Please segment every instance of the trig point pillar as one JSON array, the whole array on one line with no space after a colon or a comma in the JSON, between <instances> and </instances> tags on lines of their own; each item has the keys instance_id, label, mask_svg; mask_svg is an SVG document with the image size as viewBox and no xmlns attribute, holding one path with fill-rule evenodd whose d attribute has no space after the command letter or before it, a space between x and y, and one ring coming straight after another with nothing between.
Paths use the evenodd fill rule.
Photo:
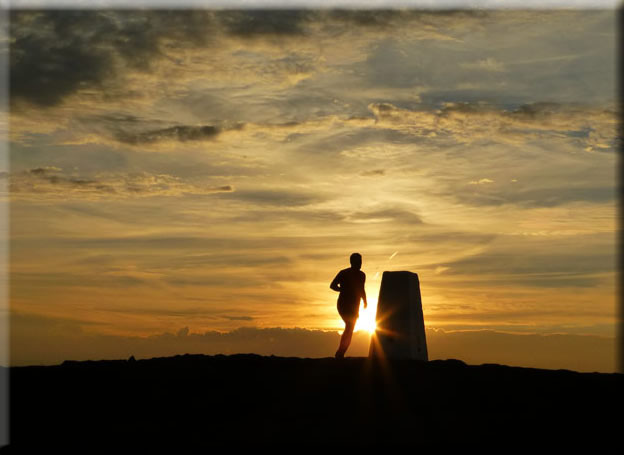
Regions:
<instances>
[{"instance_id":1,"label":"trig point pillar","mask_svg":"<svg viewBox=\"0 0 624 455\"><path fill-rule=\"evenodd\" d=\"M428 356L418 274L406 271L391 272L385 271L382 276L382 280L378 300L376 319L377 329L371 338L369 357L382 355L388 358L405 358L428 361Z\"/></svg>"}]
</instances>

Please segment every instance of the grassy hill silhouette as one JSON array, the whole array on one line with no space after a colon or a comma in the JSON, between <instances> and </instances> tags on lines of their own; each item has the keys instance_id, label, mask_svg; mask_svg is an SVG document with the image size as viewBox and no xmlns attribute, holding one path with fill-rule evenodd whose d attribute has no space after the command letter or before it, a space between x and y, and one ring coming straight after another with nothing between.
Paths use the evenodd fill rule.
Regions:
<instances>
[{"instance_id":1,"label":"grassy hill silhouette","mask_svg":"<svg viewBox=\"0 0 624 455\"><path fill-rule=\"evenodd\" d=\"M340 448L351 451L381 452L390 450L429 451L552 453L561 452L609 453L615 449L623 423L618 410L624 375L510 367L496 364L468 365L458 360L438 360L427 362L404 360L380 362L358 357L343 360L275 357L245 354L226 356L188 355L140 360L68 361L56 366L11 367L10 372L10 443L1 453L138 453L307 452L323 452Z\"/></svg>"}]
</instances>

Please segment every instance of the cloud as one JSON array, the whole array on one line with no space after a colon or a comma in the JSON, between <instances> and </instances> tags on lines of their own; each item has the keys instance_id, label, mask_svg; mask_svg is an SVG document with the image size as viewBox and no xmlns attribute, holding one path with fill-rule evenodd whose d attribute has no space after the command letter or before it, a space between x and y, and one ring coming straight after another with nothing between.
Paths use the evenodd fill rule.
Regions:
<instances>
[{"instance_id":1,"label":"cloud","mask_svg":"<svg viewBox=\"0 0 624 455\"><path fill-rule=\"evenodd\" d=\"M531 319L530 305L548 307L552 319L581 320L586 308L592 307L591 321L612 319L612 272L607 271L616 227L614 176L618 120L610 93L612 14L495 12L448 14L418 11L192 11L121 11L60 12L14 11L11 69L16 76L11 119L12 173L0 173L3 182L12 183L12 269L22 307L90 313L80 302L87 302L116 329L175 333L179 327L226 330L247 323L334 327L328 310L304 309L296 302L327 303L326 273L345 252L363 250L372 275L399 249L391 265L420 272L439 303L472 305L470 320L501 321L508 317ZM174 303L192 301L222 312L183 320L185 308ZM113 307L160 306L151 316L107 313ZM564 99L588 104L533 102ZM225 316L256 318L239 323ZM601 241L588 235L597 232L605 234ZM110 261L97 255L105 252L114 256Z\"/></svg>"},{"instance_id":2,"label":"cloud","mask_svg":"<svg viewBox=\"0 0 624 455\"><path fill-rule=\"evenodd\" d=\"M420 144L432 150L453 145L494 144L517 146L539 141L583 149L590 152L611 153L618 144L616 112L610 109L550 104L525 105L511 110L481 103L448 103L439 109L403 109L388 103L371 103L368 107L373 116L368 117L326 115L305 120L276 123L217 121L210 125L172 125L164 120L143 118L126 114L88 115L63 126L57 124L56 140L64 145L101 144L117 147L129 145L139 151L164 150L181 151L180 145L187 147L205 146L215 151L224 147L253 149L277 142L289 152L296 154L323 153L330 156L340 152L345 156L368 159L376 155L386 160L395 158L384 152L396 144ZM34 135L24 133L31 128L25 123L26 131L17 126L12 131L15 140L31 148ZM381 176L388 170L379 168L360 172L365 177ZM239 165L252 165L248 159L246 164L239 161ZM336 168L332 162L329 167Z\"/></svg>"},{"instance_id":3,"label":"cloud","mask_svg":"<svg viewBox=\"0 0 624 455\"><path fill-rule=\"evenodd\" d=\"M366 177L381 176L385 175L385 172L387 172L383 169L373 169L375 170L365 171L360 173L360 175Z\"/></svg>"},{"instance_id":4,"label":"cloud","mask_svg":"<svg viewBox=\"0 0 624 455\"><path fill-rule=\"evenodd\" d=\"M166 128L138 133L134 134L130 133L119 133L116 138L122 142L134 145L150 143L166 140L171 140L183 142L190 141L196 141L212 139L219 134L219 129L214 126L191 126L181 125Z\"/></svg>"},{"instance_id":5,"label":"cloud","mask_svg":"<svg viewBox=\"0 0 624 455\"><path fill-rule=\"evenodd\" d=\"M226 120L217 121L211 125L172 125L167 121L156 118L141 117L120 112L110 112L106 114L87 115L67 121L66 125L57 125L58 142L64 145L102 144L111 146L126 145L134 146L139 151L161 147L161 149L176 148L181 144L205 143L211 140L215 145L230 144L244 145L249 147L269 141L294 142L301 138L307 137L315 133L322 134L332 129L341 129L346 130L360 126L357 119L343 118L333 115L315 118L300 122L292 121L279 123L271 122L233 122ZM25 134L37 127L27 122L12 132L13 140L28 145L33 138ZM368 123L372 125L373 119L369 118ZM44 132L52 132L47 127Z\"/></svg>"},{"instance_id":6,"label":"cloud","mask_svg":"<svg viewBox=\"0 0 624 455\"><path fill-rule=\"evenodd\" d=\"M272 206L293 207L311 205L325 200L326 197L316 192L287 189L276 188L274 189L260 189L254 190L240 189L230 194L223 194L219 197L227 199L242 201L256 205L265 206Z\"/></svg>"},{"instance_id":7,"label":"cloud","mask_svg":"<svg viewBox=\"0 0 624 455\"><path fill-rule=\"evenodd\" d=\"M13 113L12 135L74 126L65 124L67 115L74 118L115 106L135 115L157 105L177 106L167 114L185 116L177 122L157 122L152 111L146 127L112 132L113 139L125 144L152 146L162 142L215 138L226 140L223 122L244 123L249 125L241 135L265 134L278 141L277 134L307 134L312 121L335 115L343 119L353 117L343 127L356 129L356 118L362 119L367 105L384 104L416 112L414 100L432 89L424 82L415 87L411 83L432 69L419 67L409 74L399 70L396 75L398 85L407 85L409 89L393 92L354 75L369 74L355 63L347 65L339 59L331 61L330 52L353 42L353 35L361 45L354 60L362 62L378 44L385 46L388 36L396 37L389 46L393 53L386 63L379 62L383 80L399 62L420 60L400 53L406 49L417 48L411 35L458 34L495 24L502 15L485 12L375 11L236 11L191 11L108 11L58 12L14 11L11 74L15 73L13 100L26 100L48 106L59 106L73 94L80 94L51 120L37 119L38 125ZM387 116L376 117L379 127L392 128L415 135L439 133L464 143L488 138L515 143L538 134L532 127L519 131L505 131L491 136L501 121L482 113L483 124L496 123L491 127L476 124L480 121L474 113L460 119L457 106L452 118L423 111L390 127ZM614 126L602 128L590 127L573 131L589 135L583 139L585 149L596 151L612 150ZM86 129L67 139L66 144L97 142L95 137L105 132ZM532 14L508 13L507 22L523 24L535 18ZM285 125L290 120L299 124L289 132L268 127L269 122ZM85 65L69 65L65 54L74 55L77 62L85 55ZM272 38L279 36L306 40L286 43ZM201 133L202 128L215 128L215 136ZM48 86L41 89L34 76L43 78ZM500 62L499 55L476 61ZM506 100L511 96L496 89L497 96ZM553 14L548 19L560 23L560 15ZM447 90L444 102L455 99ZM176 82L162 86L161 80ZM451 109L446 105L442 112L448 114Z\"/></svg>"},{"instance_id":8,"label":"cloud","mask_svg":"<svg viewBox=\"0 0 624 455\"><path fill-rule=\"evenodd\" d=\"M346 217L346 220L357 223L359 222L364 223L385 223L385 222L413 224L422 224L423 222L420 216L410 211L397 208L388 208L388 209L354 212L350 214Z\"/></svg>"},{"instance_id":9,"label":"cloud","mask_svg":"<svg viewBox=\"0 0 624 455\"><path fill-rule=\"evenodd\" d=\"M97 275L90 273L84 273L85 267L81 273L73 273L68 271L60 272L55 271L35 272L27 272L11 271L11 278L17 290L23 287L45 287L50 291L62 287L66 289L73 287L98 289L115 289L119 292L138 286L150 286L154 284L155 279L161 278L152 274L128 269L123 269L115 267L108 267Z\"/></svg>"},{"instance_id":10,"label":"cloud","mask_svg":"<svg viewBox=\"0 0 624 455\"><path fill-rule=\"evenodd\" d=\"M209 142L216 143L219 138L224 138L225 142L244 138L246 134L253 135L253 130L264 129L264 125L246 125L242 123L223 122L211 125L194 125L176 124L157 118L142 117L112 111L106 114L101 114L78 116L68 119L65 125L57 125L55 141L64 145L79 145L94 144L111 146L119 149L124 146L132 146L134 150L143 151L179 149L181 145L205 145ZM20 129L12 132L13 140L27 146L31 145L32 138L28 136L28 129ZM272 127L268 124L267 129Z\"/></svg>"},{"instance_id":11,"label":"cloud","mask_svg":"<svg viewBox=\"0 0 624 455\"><path fill-rule=\"evenodd\" d=\"M126 71L152 72L155 62L170 59L176 62L176 55L189 49L218 47L226 36L248 39L305 35L304 25L316 14L305 10L280 11L264 10L232 11L216 11L208 10L138 11L130 13L123 11L81 11L77 10L21 11L11 11L10 32L12 39L10 46L10 83L11 99L15 107L25 101L40 107L56 106L75 93L101 90L107 92L104 98L112 96L122 88Z\"/></svg>"},{"instance_id":12,"label":"cloud","mask_svg":"<svg viewBox=\"0 0 624 455\"><path fill-rule=\"evenodd\" d=\"M292 266L293 260L285 256L264 255L235 253L229 253L220 251L208 254L199 254L177 255L165 264L152 265L152 269L159 269L180 270L186 273L190 270L195 269L200 269L209 266L217 268L225 268L238 267L245 268L287 267ZM217 277L218 280L224 277Z\"/></svg>"},{"instance_id":13,"label":"cloud","mask_svg":"<svg viewBox=\"0 0 624 455\"><path fill-rule=\"evenodd\" d=\"M503 333L489 330L447 332L439 330L427 332L427 340L431 358L457 358L469 364L495 363L518 366L553 369L566 369L581 371L615 372L618 367L616 363L616 340L612 338L585 335L553 334L548 335Z\"/></svg>"},{"instance_id":14,"label":"cloud","mask_svg":"<svg viewBox=\"0 0 624 455\"><path fill-rule=\"evenodd\" d=\"M203 195L234 192L233 185L208 185L197 182L184 181L180 178L166 174L152 174L145 172L108 174L101 173L93 177L87 178L64 174L60 168L48 166L10 174L9 179L9 192L12 199L28 199L32 200L68 198L73 199L122 199L142 197L164 196Z\"/></svg>"},{"instance_id":15,"label":"cloud","mask_svg":"<svg viewBox=\"0 0 624 455\"><path fill-rule=\"evenodd\" d=\"M461 190L461 185L453 185L443 192L464 204L475 206L499 206L512 205L524 208L547 208L585 203L600 204L612 203L617 198L617 190L614 182L605 181L604 185L593 185L583 182L566 181L564 175L578 173L578 168L572 167L568 170L560 171L560 179L553 179L549 182L536 179L535 183L529 182L522 184L516 182L512 185L502 185L488 179L467 182L475 190L471 191ZM594 168L586 173L596 172ZM603 167L600 172L606 171Z\"/></svg>"},{"instance_id":16,"label":"cloud","mask_svg":"<svg viewBox=\"0 0 624 455\"><path fill-rule=\"evenodd\" d=\"M159 62L181 65L186 52L201 49L204 55L217 53L229 45L226 41L239 40L236 47L242 44L257 46L263 41L266 50L283 46L283 38L309 40L307 46L320 38L334 43L338 37L362 36L361 28L369 34L401 30L402 34L412 35L419 39L451 39L450 32L464 21L486 15L469 12L416 12L391 10L370 12L363 11L265 10L208 10L195 9L166 11L152 10L135 11L51 10L12 10L10 21L10 86L12 103L16 108L23 101L42 107L59 106L70 96L81 93L91 96L100 90L100 100L139 94L124 89L129 73L151 73ZM132 90L141 91L140 86Z\"/></svg>"},{"instance_id":17,"label":"cloud","mask_svg":"<svg viewBox=\"0 0 624 455\"><path fill-rule=\"evenodd\" d=\"M475 280L494 281L510 284L520 284L527 287L570 288L595 287L608 278L608 274L614 273L616 262L616 256L610 244L611 233L579 236L572 242L578 246L571 250L569 242L555 242L537 237L520 239L508 238L489 244L485 250L477 254L444 263L450 269L445 271L445 275L470 275Z\"/></svg>"},{"instance_id":18,"label":"cloud","mask_svg":"<svg viewBox=\"0 0 624 455\"><path fill-rule=\"evenodd\" d=\"M477 62L460 63L460 66L464 68L471 69L496 72L502 72L506 71L505 65L501 62L493 58L489 57L488 58L476 61Z\"/></svg>"},{"instance_id":19,"label":"cloud","mask_svg":"<svg viewBox=\"0 0 624 455\"><path fill-rule=\"evenodd\" d=\"M482 179L468 182L470 183L468 184L475 185L480 185L485 184L494 183L494 181L490 179L486 178L484 178Z\"/></svg>"},{"instance_id":20,"label":"cloud","mask_svg":"<svg viewBox=\"0 0 624 455\"><path fill-rule=\"evenodd\" d=\"M253 353L263 355L310 357L332 357L340 338L338 332L293 328L265 328L245 327L226 332L207 331L197 332L185 325L173 333L163 333L146 337L130 336L99 335L94 332L98 327L73 320L52 318L15 312L11 319L11 361L13 365L58 364L65 360L110 359L127 359L131 354L138 358L149 358L189 353L214 354ZM439 329L427 328L427 342L430 360L456 358L469 364L496 363L527 367L557 369L563 368L581 371L615 372L616 368L615 339L597 336L561 334L556 335L517 334L492 331L446 331ZM368 352L369 336L363 332L356 332L348 354L354 356L366 356Z\"/></svg>"},{"instance_id":21,"label":"cloud","mask_svg":"<svg viewBox=\"0 0 624 455\"><path fill-rule=\"evenodd\" d=\"M72 18L80 18L87 28L89 22L97 21L97 16L93 14L69 13L61 14L53 12L45 13L28 12L20 13L11 12L11 34L13 38L10 51L10 91L12 100L26 100L42 106L50 106L58 104L64 98L79 88L93 86L103 83L107 73L113 64L110 52L100 50L100 48L90 45L92 40L79 41L77 37L68 36L72 29L70 22ZM87 36L85 29L83 36Z\"/></svg>"},{"instance_id":22,"label":"cloud","mask_svg":"<svg viewBox=\"0 0 624 455\"><path fill-rule=\"evenodd\" d=\"M508 197L506 202L515 203L526 206L543 207L553 207L559 205L580 201L596 203L607 203L615 200L617 193L615 186L609 185L597 186L573 187L532 189L527 189L523 191L519 191L517 195Z\"/></svg>"},{"instance_id":23,"label":"cloud","mask_svg":"<svg viewBox=\"0 0 624 455\"><path fill-rule=\"evenodd\" d=\"M41 176L47 175L50 173L58 172L62 171L62 169L54 166L44 166L46 167L34 168L28 171L31 174Z\"/></svg>"},{"instance_id":24,"label":"cloud","mask_svg":"<svg viewBox=\"0 0 624 455\"><path fill-rule=\"evenodd\" d=\"M219 12L215 15L225 27L228 33L234 35L247 38L252 38L260 36L273 36L281 38L286 38L299 35L303 35L306 31L305 26L313 17L314 13L310 11L301 9L303 10L255 10L241 11Z\"/></svg>"},{"instance_id":25,"label":"cloud","mask_svg":"<svg viewBox=\"0 0 624 455\"><path fill-rule=\"evenodd\" d=\"M130 15L124 12L79 10L20 11L13 10L11 14L10 29L12 40L10 47L10 89L12 102L26 101L42 107L58 106L69 96L81 90L105 90L122 83L120 77L127 68L144 72L150 69L152 61L164 57L168 40L175 40L176 45L184 47L205 45L211 28L212 12L199 10L183 11L144 11Z\"/></svg>"},{"instance_id":26,"label":"cloud","mask_svg":"<svg viewBox=\"0 0 624 455\"><path fill-rule=\"evenodd\" d=\"M414 110L401 108L388 103L372 103L367 107L375 115L377 127L393 128L409 134L427 137L449 137L460 143L471 143L478 140L495 140L505 143L522 143L541 136L556 138L565 137L583 142L589 147L614 148L616 144L616 134L617 118L615 110L585 106L538 103L522 106L513 110L508 110L484 103L445 103L441 109Z\"/></svg>"}]
</instances>

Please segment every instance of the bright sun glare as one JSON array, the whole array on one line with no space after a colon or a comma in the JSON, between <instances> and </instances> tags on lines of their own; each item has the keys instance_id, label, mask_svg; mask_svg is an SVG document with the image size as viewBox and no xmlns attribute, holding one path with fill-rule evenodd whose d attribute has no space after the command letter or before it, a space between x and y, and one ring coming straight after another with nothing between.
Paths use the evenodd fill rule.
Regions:
<instances>
[{"instance_id":1,"label":"bright sun glare","mask_svg":"<svg viewBox=\"0 0 624 455\"><path fill-rule=\"evenodd\" d=\"M359 317L357 321L355 327L353 331L364 330L372 334L376 329L376 318L377 298L370 297L368 300L368 306L365 310L361 304L359 313Z\"/></svg>"}]
</instances>

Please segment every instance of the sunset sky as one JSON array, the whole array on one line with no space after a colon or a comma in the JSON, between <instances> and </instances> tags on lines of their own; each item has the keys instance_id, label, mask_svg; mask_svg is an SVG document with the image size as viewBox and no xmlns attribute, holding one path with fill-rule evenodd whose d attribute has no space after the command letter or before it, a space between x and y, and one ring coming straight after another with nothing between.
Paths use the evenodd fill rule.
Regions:
<instances>
[{"instance_id":1,"label":"sunset sky","mask_svg":"<svg viewBox=\"0 0 624 455\"><path fill-rule=\"evenodd\" d=\"M321 340L343 328L329 283L354 251L362 253L369 297L376 298L383 270L408 270L419 274L431 357L546 367L614 371L617 328L617 181L616 13L612 10L314 11L241 10L109 11L12 11L9 42L2 42L2 52L10 52L10 167L0 172L8 183L10 204L11 364L55 363L67 358L121 358L150 343L176 337L178 352L146 348L146 356L182 354L192 345L193 352L238 351L331 357L336 347ZM506 337L521 347L504 353L491 337ZM295 332L304 335L300 343L274 335ZM579 340L598 347L579 352ZM351 355L365 355L365 340L361 344ZM578 362L560 364L564 352Z\"/></svg>"}]
</instances>

